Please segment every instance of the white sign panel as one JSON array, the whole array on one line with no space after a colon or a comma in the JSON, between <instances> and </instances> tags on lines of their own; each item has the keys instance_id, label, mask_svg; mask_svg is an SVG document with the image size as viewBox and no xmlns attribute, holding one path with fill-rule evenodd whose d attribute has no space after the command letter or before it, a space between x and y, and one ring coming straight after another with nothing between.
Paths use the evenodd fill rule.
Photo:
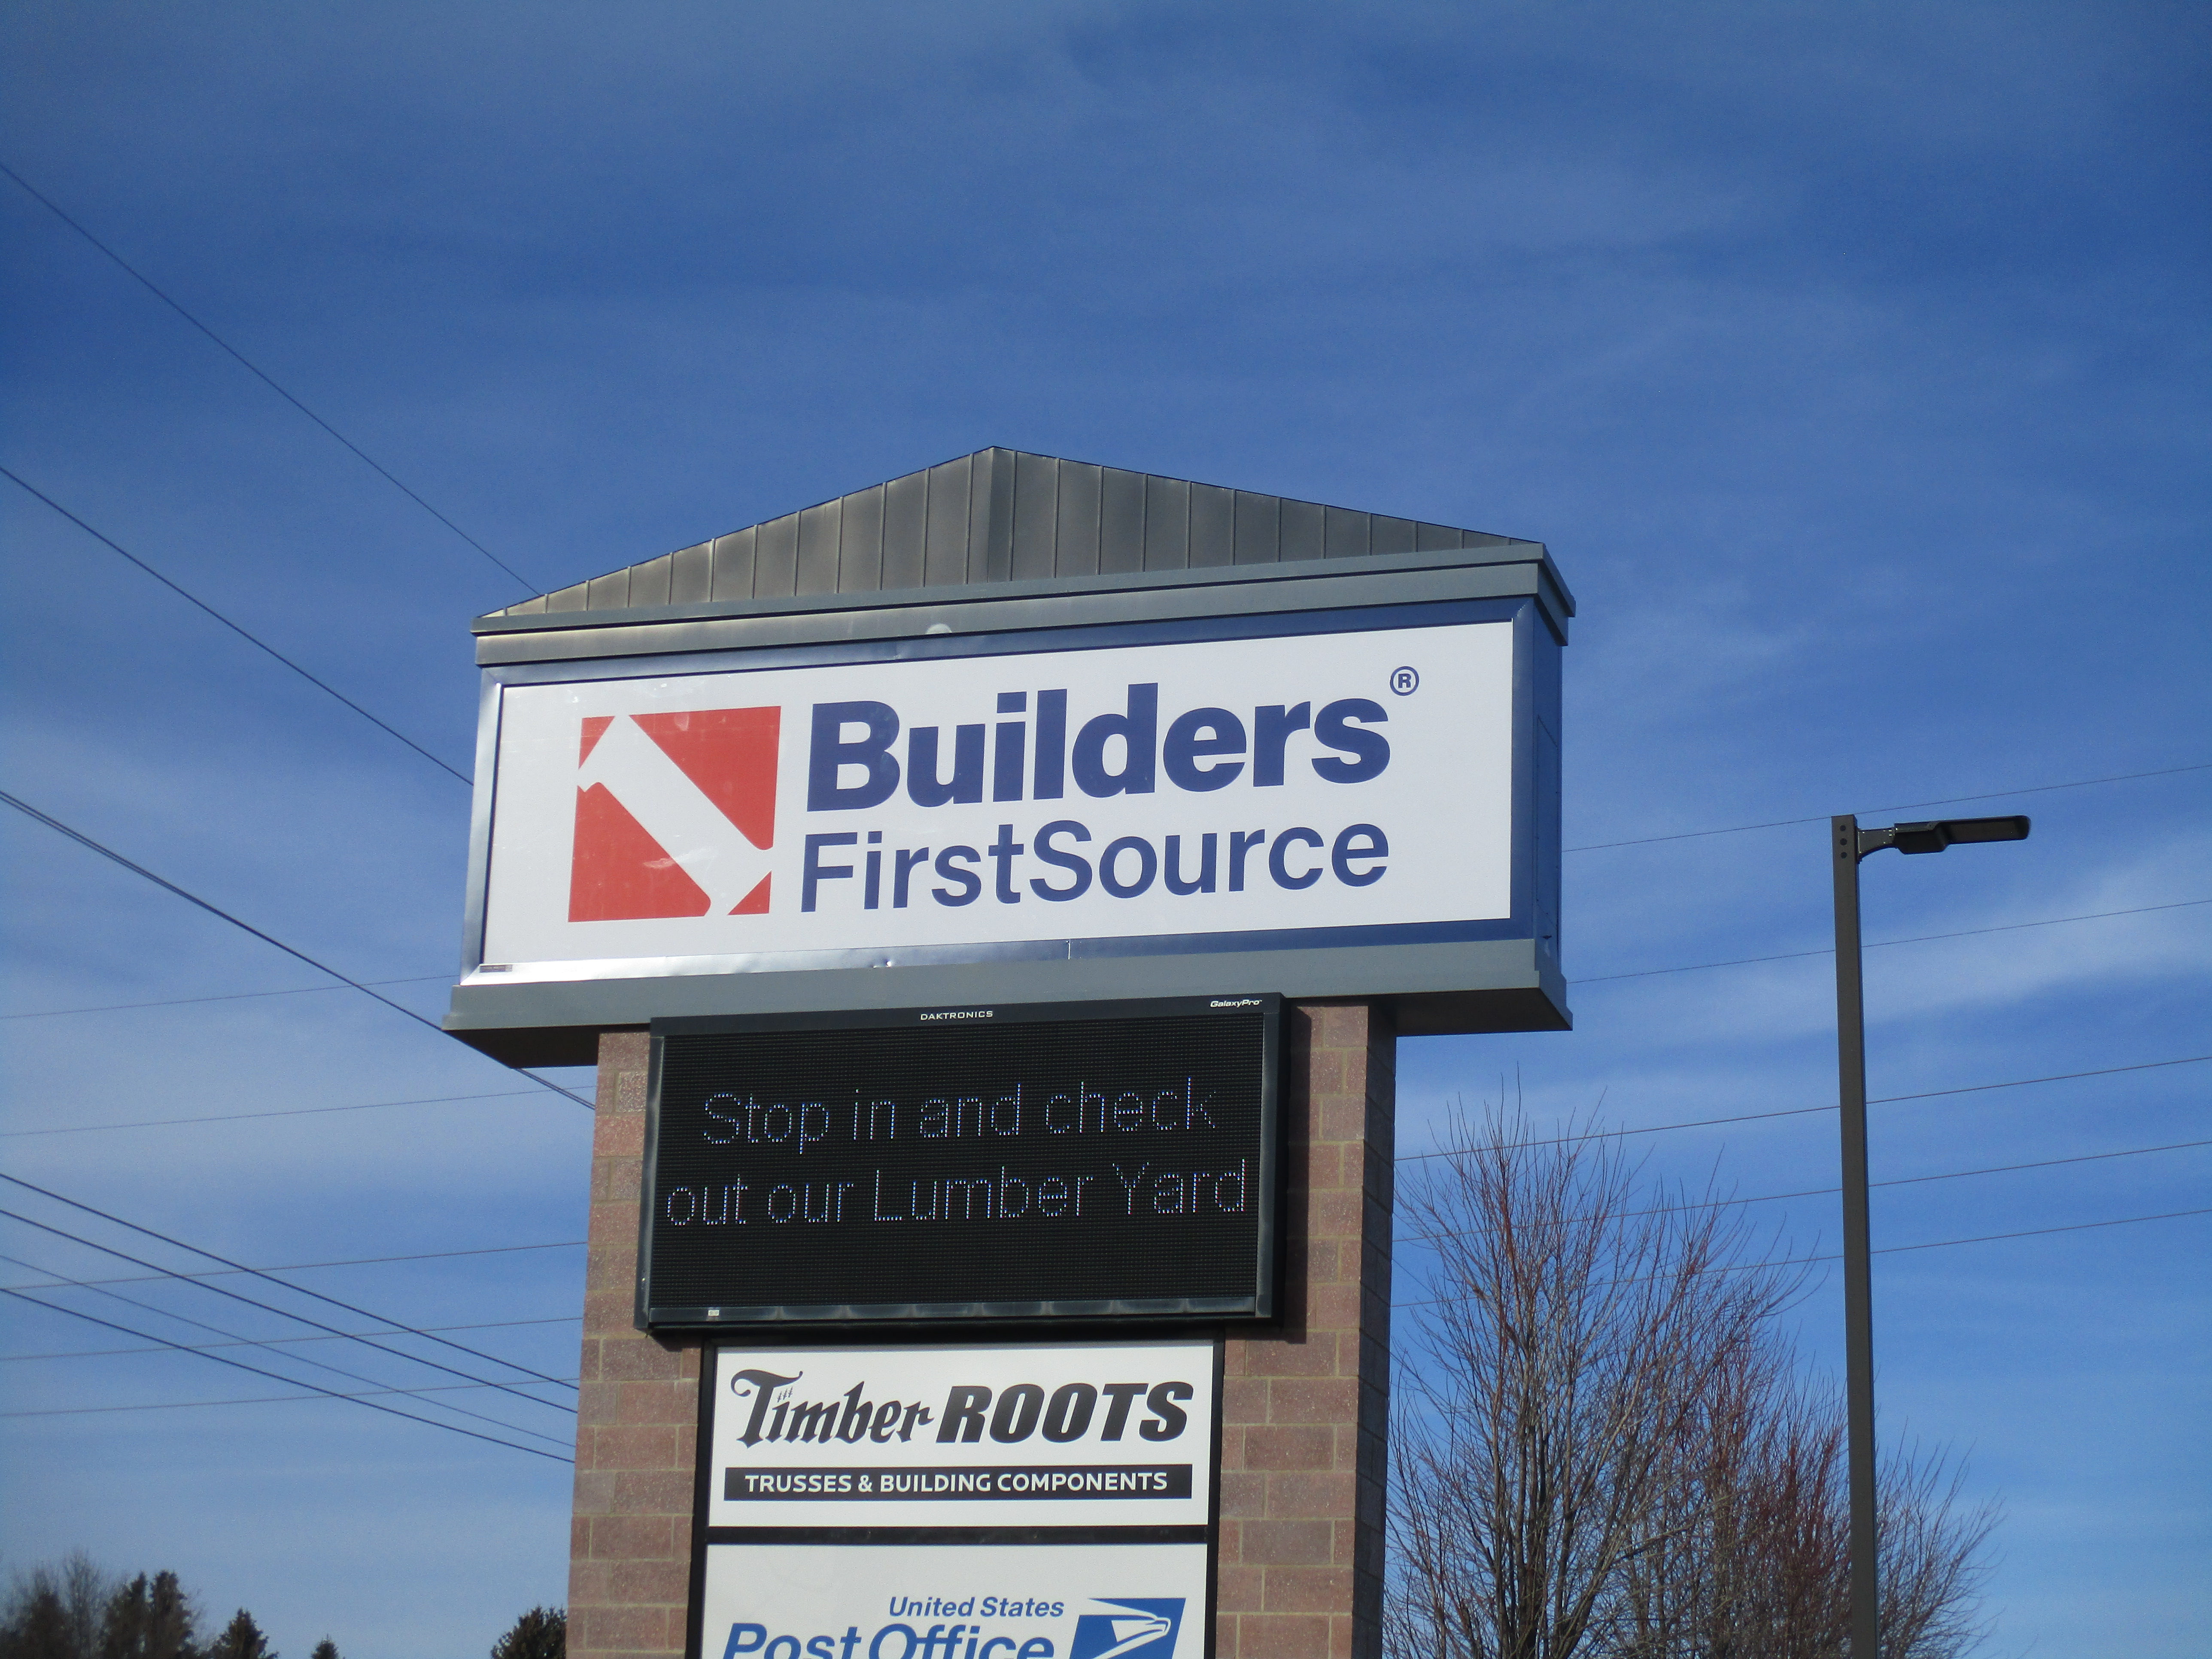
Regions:
<instances>
[{"instance_id":1,"label":"white sign panel","mask_svg":"<svg viewBox=\"0 0 2212 1659\"><path fill-rule=\"evenodd\" d=\"M1202 1659L1206 1647L1207 1547L1205 1544L832 1546L709 1544L701 1615L700 1659Z\"/></svg>"},{"instance_id":2,"label":"white sign panel","mask_svg":"<svg viewBox=\"0 0 2212 1659\"><path fill-rule=\"evenodd\" d=\"M1512 623L1488 623L510 686L502 691L482 951L507 980L720 970L809 953L950 952L1048 941L1200 935L1507 919L1511 915Z\"/></svg>"},{"instance_id":3,"label":"white sign panel","mask_svg":"<svg viewBox=\"0 0 2212 1659\"><path fill-rule=\"evenodd\" d=\"M708 1528L1097 1526L1206 1525L1211 1515L1214 1407L1214 1344L1204 1340L1144 1343L807 1348L718 1349L709 1419Z\"/></svg>"}]
</instances>

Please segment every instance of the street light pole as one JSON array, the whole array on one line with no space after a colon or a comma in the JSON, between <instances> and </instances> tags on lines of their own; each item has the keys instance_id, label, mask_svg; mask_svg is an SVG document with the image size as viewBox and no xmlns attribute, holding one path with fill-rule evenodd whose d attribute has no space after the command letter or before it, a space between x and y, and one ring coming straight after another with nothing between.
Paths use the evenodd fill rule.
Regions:
<instances>
[{"instance_id":1,"label":"street light pole","mask_svg":"<svg viewBox=\"0 0 2212 1659\"><path fill-rule=\"evenodd\" d=\"M1879 830L1861 830L1853 814L1832 818L1831 854L1834 890L1839 1106L1843 1196L1850 1540L1850 1659L1879 1659L1878 1537L1863 971L1858 866L1863 857L1887 848L1911 854L1942 852L1951 845L2027 839L2029 817L2016 816L1900 823Z\"/></svg>"},{"instance_id":2,"label":"street light pole","mask_svg":"<svg viewBox=\"0 0 2212 1659\"><path fill-rule=\"evenodd\" d=\"M1879 1602L1875 1502L1875 1458L1863 973L1859 889L1860 832L1855 814L1832 819L1841 1145L1850 1522L1850 1659L1877 1659Z\"/></svg>"}]
</instances>

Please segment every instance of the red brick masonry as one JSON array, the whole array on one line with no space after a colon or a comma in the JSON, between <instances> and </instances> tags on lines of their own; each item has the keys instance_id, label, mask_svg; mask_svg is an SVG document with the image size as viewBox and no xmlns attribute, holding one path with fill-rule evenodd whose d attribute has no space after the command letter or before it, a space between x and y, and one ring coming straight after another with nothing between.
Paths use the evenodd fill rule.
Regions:
<instances>
[{"instance_id":1,"label":"red brick masonry","mask_svg":"<svg viewBox=\"0 0 2212 1659\"><path fill-rule=\"evenodd\" d=\"M1387 1012L1353 1003L1290 1009L1287 1316L1280 1330L1226 1342L1217 1635L1218 1659L1375 1659L1380 1651L1394 1158L1395 1036Z\"/></svg>"},{"instance_id":2,"label":"red brick masonry","mask_svg":"<svg viewBox=\"0 0 2212 1659\"><path fill-rule=\"evenodd\" d=\"M567 1649L574 1656L679 1656L685 1646L700 1347L657 1340L634 1329L635 1286L649 1041L644 1032L616 1032L600 1039L589 1219Z\"/></svg>"},{"instance_id":3,"label":"red brick masonry","mask_svg":"<svg viewBox=\"0 0 2212 1659\"><path fill-rule=\"evenodd\" d=\"M1395 1041L1386 1014L1356 1003L1290 1009L1287 1316L1280 1330L1229 1340L1225 1354L1218 1640L1218 1659L1375 1659L1378 1654L1388 1381ZM645 1337L632 1328L648 1046L644 1032L613 1032L600 1039L568 1605L571 1659L680 1656L685 1644L700 1348Z\"/></svg>"}]
</instances>

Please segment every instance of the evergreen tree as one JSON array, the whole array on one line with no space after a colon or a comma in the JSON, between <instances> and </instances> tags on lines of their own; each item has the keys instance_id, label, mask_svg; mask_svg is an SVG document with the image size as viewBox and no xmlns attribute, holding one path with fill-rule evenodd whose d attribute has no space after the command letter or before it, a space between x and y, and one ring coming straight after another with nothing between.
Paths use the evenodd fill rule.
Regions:
<instances>
[{"instance_id":1,"label":"evergreen tree","mask_svg":"<svg viewBox=\"0 0 2212 1659\"><path fill-rule=\"evenodd\" d=\"M5 1621L0 1621L0 1659L74 1659L67 1604L54 1571L43 1565L34 1569L28 1578L17 1577L7 1601Z\"/></svg>"},{"instance_id":2,"label":"evergreen tree","mask_svg":"<svg viewBox=\"0 0 2212 1659\"><path fill-rule=\"evenodd\" d=\"M520 1616L513 1627L490 1649L490 1659L565 1659L566 1620L564 1609L535 1607Z\"/></svg>"},{"instance_id":3,"label":"evergreen tree","mask_svg":"<svg viewBox=\"0 0 2212 1659\"><path fill-rule=\"evenodd\" d=\"M194 1642L195 1611L173 1572L161 1571L150 1580L143 1573L117 1589L110 1597L102 1625L99 1659L198 1659Z\"/></svg>"},{"instance_id":4,"label":"evergreen tree","mask_svg":"<svg viewBox=\"0 0 2212 1659\"><path fill-rule=\"evenodd\" d=\"M341 1659L339 1652L331 1638L326 1636L312 1650L311 1659Z\"/></svg>"},{"instance_id":5,"label":"evergreen tree","mask_svg":"<svg viewBox=\"0 0 2212 1659\"><path fill-rule=\"evenodd\" d=\"M208 1647L206 1659L278 1659L249 1611L241 1607L220 1636Z\"/></svg>"}]
</instances>

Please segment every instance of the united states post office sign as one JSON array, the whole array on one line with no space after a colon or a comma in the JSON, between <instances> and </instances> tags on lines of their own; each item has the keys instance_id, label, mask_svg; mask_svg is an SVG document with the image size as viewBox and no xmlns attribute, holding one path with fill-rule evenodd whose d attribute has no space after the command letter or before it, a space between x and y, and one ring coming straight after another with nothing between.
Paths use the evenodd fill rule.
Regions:
<instances>
[{"instance_id":1,"label":"united states post office sign","mask_svg":"<svg viewBox=\"0 0 2212 1659\"><path fill-rule=\"evenodd\" d=\"M1211 1650L1206 1542L945 1543L716 1542L711 1534L702 1548L688 1651L692 1659L1200 1659Z\"/></svg>"},{"instance_id":2,"label":"united states post office sign","mask_svg":"<svg viewBox=\"0 0 2212 1659\"><path fill-rule=\"evenodd\" d=\"M704 1519L708 1529L1207 1526L1212 1517L1217 1389L1212 1340L997 1346L715 1348L705 1401Z\"/></svg>"},{"instance_id":3,"label":"united states post office sign","mask_svg":"<svg viewBox=\"0 0 2212 1659\"><path fill-rule=\"evenodd\" d=\"M495 781L478 861L473 985L552 981L1372 944L1531 936L1527 883L1516 911L1515 622L1504 618L1230 638L758 665L696 658L681 672L504 683L486 707ZM1517 844L1525 866L1537 828L1524 811Z\"/></svg>"}]
</instances>

